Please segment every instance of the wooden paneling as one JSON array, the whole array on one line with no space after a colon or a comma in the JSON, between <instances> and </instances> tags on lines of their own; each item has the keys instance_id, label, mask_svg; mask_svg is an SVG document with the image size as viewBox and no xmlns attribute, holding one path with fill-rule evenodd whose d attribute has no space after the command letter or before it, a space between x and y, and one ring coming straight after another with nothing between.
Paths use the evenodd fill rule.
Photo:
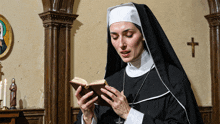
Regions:
<instances>
[{"instance_id":1,"label":"wooden paneling","mask_svg":"<svg viewBox=\"0 0 220 124\"><path fill-rule=\"evenodd\" d=\"M204 124L211 124L212 114L212 107L199 107L199 110L203 119Z\"/></svg>"},{"instance_id":2,"label":"wooden paneling","mask_svg":"<svg viewBox=\"0 0 220 124\"><path fill-rule=\"evenodd\" d=\"M14 124L11 122L15 121L16 123L17 124L43 124L44 109L18 109L16 110L8 110L0 111L0 124Z\"/></svg>"},{"instance_id":3,"label":"wooden paneling","mask_svg":"<svg viewBox=\"0 0 220 124\"><path fill-rule=\"evenodd\" d=\"M71 113L71 120L72 124L77 120L77 116L79 112L80 109L78 108L72 108Z\"/></svg>"}]
</instances>

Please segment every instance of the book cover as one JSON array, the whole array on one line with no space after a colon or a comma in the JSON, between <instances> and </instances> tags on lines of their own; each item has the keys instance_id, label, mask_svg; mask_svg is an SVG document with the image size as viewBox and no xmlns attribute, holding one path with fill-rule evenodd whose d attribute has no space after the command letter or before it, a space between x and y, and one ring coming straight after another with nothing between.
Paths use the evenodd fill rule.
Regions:
<instances>
[{"instance_id":1,"label":"book cover","mask_svg":"<svg viewBox=\"0 0 220 124\"><path fill-rule=\"evenodd\" d=\"M82 91L81 89L80 95L82 96L91 91L95 92L93 94L88 100L90 100L95 97L98 96L98 99L95 103L102 106L110 106L106 101L101 98L101 96L102 94L106 96L101 90L101 88L105 88L105 85L108 85L107 81L105 79L93 81L94 82L89 83L84 79L77 77L73 77L75 78L71 80L70 83L75 90L78 90L76 89L80 86L82 86Z\"/></svg>"}]
</instances>

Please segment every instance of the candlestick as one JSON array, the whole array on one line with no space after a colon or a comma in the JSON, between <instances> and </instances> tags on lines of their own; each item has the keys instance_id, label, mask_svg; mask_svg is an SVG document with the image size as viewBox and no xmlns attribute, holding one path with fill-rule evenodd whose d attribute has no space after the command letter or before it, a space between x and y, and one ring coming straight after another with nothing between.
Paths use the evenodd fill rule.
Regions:
<instances>
[{"instance_id":1,"label":"candlestick","mask_svg":"<svg viewBox=\"0 0 220 124\"><path fill-rule=\"evenodd\" d=\"M2 110L8 110L8 107L7 106L3 106Z\"/></svg>"},{"instance_id":2,"label":"candlestick","mask_svg":"<svg viewBox=\"0 0 220 124\"><path fill-rule=\"evenodd\" d=\"M0 83L0 100L2 100L2 80Z\"/></svg>"},{"instance_id":3,"label":"candlestick","mask_svg":"<svg viewBox=\"0 0 220 124\"><path fill-rule=\"evenodd\" d=\"M0 98L0 110L2 110L1 105L2 100Z\"/></svg>"},{"instance_id":4,"label":"candlestick","mask_svg":"<svg viewBox=\"0 0 220 124\"><path fill-rule=\"evenodd\" d=\"M6 106L6 90L7 80L5 78L4 89L4 94L3 107Z\"/></svg>"}]
</instances>

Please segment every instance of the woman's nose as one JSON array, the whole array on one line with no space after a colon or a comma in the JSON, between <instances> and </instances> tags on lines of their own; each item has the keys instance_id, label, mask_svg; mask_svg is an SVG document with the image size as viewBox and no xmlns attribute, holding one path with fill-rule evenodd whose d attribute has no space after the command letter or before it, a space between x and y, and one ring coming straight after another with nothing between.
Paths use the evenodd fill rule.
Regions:
<instances>
[{"instance_id":1,"label":"woman's nose","mask_svg":"<svg viewBox=\"0 0 220 124\"><path fill-rule=\"evenodd\" d=\"M119 46L121 47L125 47L126 45L126 43L122 36L119 38Z\"/></svg>"}]
</instances>

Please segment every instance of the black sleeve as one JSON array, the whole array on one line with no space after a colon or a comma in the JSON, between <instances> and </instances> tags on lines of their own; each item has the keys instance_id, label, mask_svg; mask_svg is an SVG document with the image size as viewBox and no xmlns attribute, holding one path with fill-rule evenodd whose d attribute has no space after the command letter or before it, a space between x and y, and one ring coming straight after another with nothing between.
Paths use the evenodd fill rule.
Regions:
<instances>
[{"instance_id":1,"label":"black sleeve","mask_svg":"<svg viewBox=\"0 0 220 124\"><path fill-rule=\"evenodd\" d=\"M148 112L145 112L144 115L143 124L188 124L188 119L187 121L186 113L184 109L182 107L177 101L171 94L170 92L169 94L167 94L165 102L162 104L166 104L164 106L164 108L161 113L163 113L158 116L159 117L154 117L154 118L149 115Z\"/></svg>"}]
</instances>

